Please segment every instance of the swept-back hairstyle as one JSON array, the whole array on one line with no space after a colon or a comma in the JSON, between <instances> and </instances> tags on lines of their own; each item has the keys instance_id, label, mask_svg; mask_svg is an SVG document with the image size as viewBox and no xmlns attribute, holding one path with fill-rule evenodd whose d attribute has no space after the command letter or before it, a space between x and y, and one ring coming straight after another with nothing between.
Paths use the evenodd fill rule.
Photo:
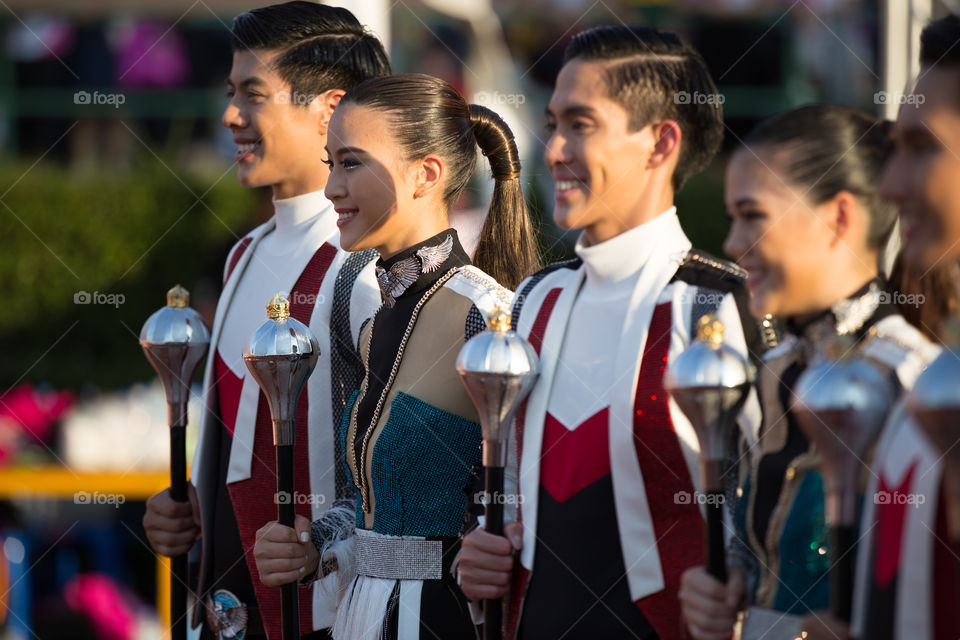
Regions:
<instances>
[{"instance_id":1,"label":"swept-back hairstyle","mask_svg":"<svg viewBox=\"0 0 960 640\"><path fill-rule=\"evenodd\" d=\"M629 128L635 131L652 123L668 119L678 123L682 135L678 161L672 177L674 191L679 190L688 178L704 169L719 149L723 137L722 100L701 55L672 32L661 31L641 25L617 25L593 28L579 33L570 41L564 52L564 64L576 59L603 63L608 97L626 110L629 115Z\"/></svg>"},{"instance_id":2,"label":"swept-back hairstyle","mask_svg":"<svg viewBox=\"0 0 960 640\"><path fill-rule=\"evenodd\" d=\"M947 67L960 67L960 16L950 14L942 18L931 22L922 30L920 38L920 63L922 67L942 66Z\"/></svg>"},{"instance_id":3,"label":"swept-back hairstyle","mask_svg":"<svg viewBox=\"0 0 960 640\"><path fill-rule=\"evenodd\" d=\"M759 153L761 149L783 158L782 176L785 181L804 190L806 198L814 205L822 204L844 190L854 195L867 211L870 220L867 237L868 248L880 250L884 247L897 219L896 205L880 196L879 179L885 163L893 150L889 121L880 120L864 111L846 106L814 104L779 113L759 123L743 140L743 147Z\"/></svg>"},{"instance_id":4,"label":"swept-back hairstyle","mask_svg":"<svg viewBox=\"0 0 960 640\"><path fill-rule=\"evenodd\" d=\"M492 199L473 259L473 263L508 288L515 289L522 279L539 268L540 262L535 232L528 214L520 182L521 165L513 135L506 123L494 112L480 105L468 105L462 96L447 82L425 74L402 74L368 80L359 84L344 95L339 108L350 103L384 112L393 136L405 160L412 161L434 153L445 160L448 170L442 198L448 209L454 204L475 170L477 146L488 160L495 183Z\"/></svg>"},{"instance_id":5,"label":"swept-back hairstyle","mask_svg":"<svg viewBox=\"0 0 960 640\"><path fill-rule=\"evenodd\" d=\"M353 14L346 9L300 0L259 8L238 15L234 20L232 30L232 46L234 51L264 50L281 52L274 65L281 78L289 84L297 106L305 106L314 98L332 89L346 90L367 79L387 75L391 72L389 60L381 42L361 25Z\"/></svg>"}]
</instances>

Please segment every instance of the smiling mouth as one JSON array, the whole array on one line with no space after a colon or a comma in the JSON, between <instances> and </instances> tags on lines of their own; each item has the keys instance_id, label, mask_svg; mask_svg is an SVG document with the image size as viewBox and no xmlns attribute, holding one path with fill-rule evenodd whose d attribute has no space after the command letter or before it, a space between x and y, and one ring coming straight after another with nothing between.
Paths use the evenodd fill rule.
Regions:
<instances>
[{"instance_id":1,"label":"smiling mouth","mask_svg":"<svg viewBox=\"0 0 960 640\"><path fill-rule=\"evenodd\" d=\"M762 269L756 269L752 270L748 270L748 276L745 283L747 288L752 291L757 289L767 278L767 272Z\"/></svg>"},{"instance_id":2,"label":"smiling mouth","mask_svg":"<svg viewBox=\"0 0 960 640\"><path fill-rule=\"evenodd\" d=\"M582 188L583 184L577 180L557 180L555 183L555 196L559 198L565 197Z\"/></svg>"},{"instance_id":3,"label":"smiling mouth","mask_svg":"<svg viewBox=\"0 0 960 640\"><path fill-rule=\"evenodd\" d=\"M257 142L247 143L237 144L237 150L234 158L238 161L242 160L249 156L252 156L255 151L261 143Z\"/></svg>"},{"instance_id":4,"label":"smiling mouth","mask_svg":"<svg viewBox=\"0 0 960 640\"><path fill-rule=\"evenodd\" d=\"M338 211L338 218L337 222L338 226L342 226L354 218L358 214L358 210L354 209L348 210Z\"/></svg>"}]
</instances>

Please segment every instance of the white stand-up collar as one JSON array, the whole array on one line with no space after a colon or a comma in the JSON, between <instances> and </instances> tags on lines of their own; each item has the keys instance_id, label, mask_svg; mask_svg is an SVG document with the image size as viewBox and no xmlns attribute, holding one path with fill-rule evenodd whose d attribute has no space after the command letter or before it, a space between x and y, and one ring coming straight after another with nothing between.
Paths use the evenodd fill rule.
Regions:
<instances>
[{"instance_id":1,"label":"white stand-up collar","mask_svg":"<svg viewBox=\"0 0 960 640\"><path fill-rule=\"evenodd\" d=\"M297 246L304 231L315 219L317 215L332 209L330 201L326 199L323 191L314 191L289 198L273 200L276 226L272 233L265 240L264 248L271 253L283 252Z\"/></svg>"},{"instance_id":2,"label":"white stand-up collar","mask_svg":"<svg viewBox=\"0 0 960 640\"><path fill-rule=\"evenodd\" d=\"M645 264L656 246L663 241L662 231L677 225L676 208L671 207L657 217L601 243L587 246L584 234L580 235L575 247L576 254L583 260L588 285L604 287L616 284L636 274Z\"/></svg>"}]
</instances>

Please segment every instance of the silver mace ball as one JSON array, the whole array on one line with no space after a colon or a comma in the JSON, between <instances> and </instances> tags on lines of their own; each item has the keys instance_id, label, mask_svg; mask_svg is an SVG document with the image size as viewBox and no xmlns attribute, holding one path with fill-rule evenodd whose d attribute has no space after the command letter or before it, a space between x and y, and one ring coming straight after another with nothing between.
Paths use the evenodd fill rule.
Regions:
<instances>
[{"instance_id":1,"label":"silver mace ball","mask_svg":"<svg viewBox=\"0 0 960 640\"><path fill-rule=\"evenodd\" d=\"M945 485L944 490L947 501L948 528L952 539L960 543L960 446L956 445L960 437L960 319L953 318L944 324L944 334L945 349L921 374L906 397L905 408L913 416L921 430L944 460Z\"/></svg>"},{"instance_id":2,"label":"silver mace ball","mask_svg":"<svg viewBox=\"0 0 960 640\"><path fill-rule=\"evenodd\" d=\"M189 292L177 284L167 292L167 305L150 316L140 332L140 343L147 358L161 379L168 405L168 422L170 429L170 497L176 502L188 502L186 458L186 436L187 410L191 382L209 347L210 335L200 315L189 307ZM172 558L171 565L170 608L172 624L171 631L172 640L185 640L187 603L186 586L188 578L186 555Z\"/></svg>"},{"instance_id":3,"label":"silver mace ball","mask_svg":"<svg viewBox=\"0 0 960 640\"><path fill-rule=\"evenodd\" d=\"M456 368L477 410L481 422L483 445L485 530L496 535L502 535L504 522L504 468L507 461L509 429L516 411L532 388L538 376L539 362L536 352L526 340L510 329L510 317L506 310L498 307L490 316L487 329L466 342L458 355ZM483 602L485 623L484 640L498 640L502 633L502 602L498 600L487 600Z\"/></svg>"},{"instance_id":4,"label":"silver mace ball","mask_svg":"<svg viewBox=\"0 0 960 640\"><path fill-rule=\"evenodd\" d=\"M266 307L268 318L251 336L244 349L243 358L248 369L266 397L269 405L273 426L273 438L276 451L276 488L277 518L281 525L294 528L296 515L294 453L296 411L299 397L316 364L319 354L318 342L307 326L290 316L289 300L277 294ZM281 637L285 640L292 640L300 637L297 584L293 582L281 586Z\"/></svg>"},{"instance_id":5,"label":"silver mace ball","mask_svg":"<svg viewBox=\"0 0 960 640\"><path fill-rule=\"evenodd\" d=\"M456 363L456 368L478 412L482 427L483 449L483 466L505 467L507 456L505 442L510 423L517 408L530 391L538 375L539 360L532 346L510 328L510 316L504 309L498 308L492 314L488 322L487 330L476 335L466 342L459 353Z\"/></svg>"},{"instance_id":6,"label":"silver mace ball","mask_svg":"<svg viewBox=\"0 0 960 640\"><path fill-rule=\"evenodd\" d=\"M291 445L295 443L294 423L297 403L301 392L316 364L319 353L318 342L307 326L290 316L288 300L277 294L266 307L268 319L252 334L243 351L243 358L248 369L268 400L274 427L274 444L278 446Z\"/></svg>"},{"instance_id":7,"label":"silver mace ball","mask_svg":"<svg viewBox=\"0 0 960 640\"><path fill-rule=\"evenodd\" d=\"M185 425L191 382L198 367L206 355L210 340L210 334L201 317L195 310L189 307L189 292L177 284L167 292L167 305L151 315L141 329L139 341L148 360L156 371L162 383L168 405L169 425Z\"/></svg>"},{"instance_id":8,"label":"silver mace ball","mask_svg":"<svg viewBox=\"0 0 960 640\"><path fill-rule=\"evenodd\" d=\"M801 430L814 445L822 460L821 470L825 480L826 513L832 525L855 525L857 520L857 481L866 453L876 437L891 407L894 393L889 380L872 364L854 355L855 341L851 336L834 336L824 348L825 357L807 368L799 378L795 387L793 410L798 419Z\"/></svg>"},{"instance_id":9,"label":"silver mace ball","mask_svg":"<svg viewBox=\"0 0 960 640\"><path fill-rule=\"evenodd\" d=\"M795 387L793 411L804 434L814 445L821 458L820 469L825 481L826 514L832 540L831 597L833 614L842 620L849 622L851 615L858 508L858 479L861 468L866 465L863 458L875 439L891 407L894 393L890 381L872 364L854 355L856 343L851 336L834 336L825 346L826 357L812 364L799 378Z\"/></svg>"},{"instance_id":10,"label":"silver mace ball","mask_svg":"<svg viewBox=\"0 0 960 640\"><path fill-rule=\"evenodd\" d=\"M702 317L699 321L697 339L668 365L664 380L665 388L693 425L699 441L701 463L719 463L725 458L730 429L743 406L755 377L755 367L738 352L724 342L724 326L713 313ZM705 489L721 489L720 478L716 475L717 464L701 468Z\"/></svg>"},{"instance_id":11,"label":"silver mace ball","mask_svg":"<svg viewBox=\"0 0 960 640\"><path fill-rule=\"evenodd\" d=\"M707 505L706 555L708 572L719 580L726 581L726 573L722 510L723 494L721 467L726 455L732 427L747 398L755 376L755 367L738 352L724 342L724 326L715 314L707 314L699 320L696 340L669 364L664 379L664 386L694 427L700 446L700 462L701 484L708 496Z\"/></svg>"}]
</instances>

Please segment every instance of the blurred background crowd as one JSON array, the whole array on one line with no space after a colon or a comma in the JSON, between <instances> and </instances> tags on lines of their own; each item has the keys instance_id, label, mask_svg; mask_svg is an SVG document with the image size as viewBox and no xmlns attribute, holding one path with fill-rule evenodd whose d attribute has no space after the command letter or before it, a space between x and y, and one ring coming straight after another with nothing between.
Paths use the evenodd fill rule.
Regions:
<instances>
[{"instance_id":1,"label":"blurred background crowd","mask_svg":"<svg viewBox=\"0 0 960 640\"><path fill-rule=\"evenodd\" d=\"M192 304L211 324L227 251L238 238L272 214L269 191L245 190L236 181L230 132L220 125L231 55L229 28L234 15L264 3L235 0L2 0L0 4L0 473L0 638L160 638L163 585L140 526L143 498L166 486L167 430L163 395L136 340L141 326L176 282L192 291ZM928 19L952 4L941 0L395 0L340 1L385 40L396 72L427 72L452 82L469 100L498 110L514 129L524 161L524 189L541 223L542 244L550 260L569 256L574 241L551 224L552 182L542 162L545 107L569 37L595 24L641 23L678 32L701 51L720 90L726 123L725 150L760 118L808 102L847 104L892 117L917 56L910 39ZM694 245L720 255L726 228L721 191L722 153L708 170L692 179L676 198L681 220ZM479 180L470 191L479 203L487 186ZM317 149L317 171L323 171L324 151Z\"/></svg>"}]
</instances>

